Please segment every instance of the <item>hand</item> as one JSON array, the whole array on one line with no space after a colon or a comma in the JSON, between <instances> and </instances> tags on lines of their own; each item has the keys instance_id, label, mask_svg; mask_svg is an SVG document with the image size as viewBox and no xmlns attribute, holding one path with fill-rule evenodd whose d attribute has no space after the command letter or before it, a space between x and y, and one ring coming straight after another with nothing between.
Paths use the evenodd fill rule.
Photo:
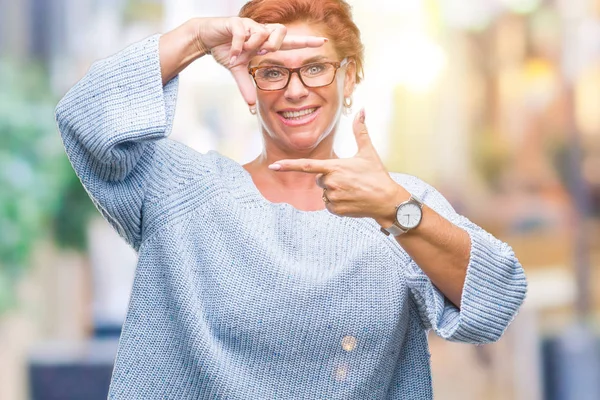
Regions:
<instances>
[{"instance_id":1,"label":"hand","mask_svg":"<svg viewBox=\"0 0 600 400\"><path fill-rule=\"evenodd\" d=\"M254 56L282 50L288 50L322 46L327 40L326 38L311 36L286 36L287 31L284 25L278 24L260 24L249 18L230 17L232 18L199 18L194 40L200 50L204 53L210 52L216 61L230 70L236 82L245 101L251 106L256 105L256 90L248 71L249 62Z\"/></svg>"},{"instance_id":2,"label":"hand","mask_svg":"<svg viewBox=\"0 0 600 400\"><path fill-rule=\"evenodd\" d=\"M283 172L288 171L295 171L316 174L317 185L324 189L327 199L326 206L329 211L336 215L353 217L369 217L374 219L383 227L388 227L392 225L395 219L395 210L397 205L410 197L409 193L392 179L382 162L373 145L364 122L365 118L364 110L361 110L354 119L353 129L358 148L357 154L353 158L327 160L309 159L281 160L269 166L270 169Z\"/></svg>"}]
</instances>

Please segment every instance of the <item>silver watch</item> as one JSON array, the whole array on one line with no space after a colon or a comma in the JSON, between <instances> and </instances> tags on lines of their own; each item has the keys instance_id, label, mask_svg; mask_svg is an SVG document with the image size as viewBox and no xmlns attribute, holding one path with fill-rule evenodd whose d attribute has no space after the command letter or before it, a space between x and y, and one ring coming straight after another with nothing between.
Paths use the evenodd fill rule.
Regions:
<instances>
[{"instance_id":1,"label":"silver watch","mask_svg":"<svg viewBox=\"0 0 600 400\"><path fill-rule=\"evenodd\" d=\"M406 201L400 204L396 208L396 217L394 222L391 227L385 228L381 227L382 232L387 235L399 236L418 226L422 219L422 213L423 203L415 196L411 195L411 197Z\"/></svg>"}]
</instances>

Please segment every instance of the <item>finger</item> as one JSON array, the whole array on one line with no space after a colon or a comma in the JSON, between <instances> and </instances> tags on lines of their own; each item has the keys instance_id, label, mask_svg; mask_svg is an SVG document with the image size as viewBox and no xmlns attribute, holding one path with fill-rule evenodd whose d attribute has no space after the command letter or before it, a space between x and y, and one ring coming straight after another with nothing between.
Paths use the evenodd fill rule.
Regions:
<instances>
[{"instance_id":1,"label":"finger","mask_svg":"<svg viewBox=\"0 0 600 400\"><path fill-rule=\"evenodd\" d=\"M284 172L292 171L310 173L317 173L326 174L334 171L335 166L333 160L298 159L293 160L281 160L269 165L269 169Z\"/></svg>"},{"instance_id":2,"label":"finger","mask_svg":"<svg viewBox=\"0 0 600 400\"><path fill-rule=\"evenodd\" d=\"M263 47L264 42L269 38L270 32L264 25L256 24L256 26L252 27L251 35L246 41L243 46L243 51L254 52Z\"/></svg>"},{"instance_id":3,"label":"finger","mask_svg":"<svg viewBox=\"0 0 600 400\"><path fill-rule=\"evenodd\" d=\"M330 202L326 203L325 202L325 206L328 211L332 214L336 215L334 211L334 205Z\"/></svg>"},{"instance_id":4,"label":"finger","mask_svg":"<svg viewBox=\"0 0 600 400\"><path fill-rule=\"evenodd\" d=\"M324 179L325 175L323 173L319 173L316 177L316 182L317 186L323 189L327 189L327 187L324 181Z\"/></svg>"},{"instance_id":5,"label":"finger","mask_svg":"<svg viewBox=\"0 0 600 400\"><path fill-rule=\"evenodd\" d=\"M282 50L288 50L305 48L310 47L312 48L319 47L328 42L328 39L323 37L309 36L305 36L287 35L284 39L280 48Z\"/></svg>"},{"instance_id":6,"label":"finger","mask_svg":"<svg viewBox=\"0 0 600 400\"><path fill-rule=\"evenodd\" d=\"M271 32L266 42L264 42L260 48L259 55L263 55L269 52L274 52L280 49L285 38L286 37L287 29L284 25L280 24L268 24L264 26Z\"/></svg>"},{"instance_id":7,"label":"finger","mask_svg":"<svg viewBox=\"0 0 600 400\"><path fill-rule=\"evenodd\" d=\"M231 67L230 70L243 97L246 102L249 106L256 106L256 89L253 83L251 76L248 72L247 66L243 65L236 65L238 66Z\"/></svg>"},{"instance_id":8,"label":"finger","mask_svg":"<svg viewBox=\"0 0 600 400\"><path fill-rule=\"evenodd\" d=\"M360 112L356 114L353 123L353 129L358 148L358 153L372 152L373 147L365 122L365 112L363 107Z\"/></svg>"},{"instance_id":9,"label":"finger","mask_svg":"<svg viewBox=\"0 0 600 400\"><path fill-rule=\"evenodd\" d=\"M243 50L244 44L247 38L247 31L241 19L231 19L231 25L232 39L230 53L230 65L234 66L237 59Z\"/></svg>"}]
</instances>

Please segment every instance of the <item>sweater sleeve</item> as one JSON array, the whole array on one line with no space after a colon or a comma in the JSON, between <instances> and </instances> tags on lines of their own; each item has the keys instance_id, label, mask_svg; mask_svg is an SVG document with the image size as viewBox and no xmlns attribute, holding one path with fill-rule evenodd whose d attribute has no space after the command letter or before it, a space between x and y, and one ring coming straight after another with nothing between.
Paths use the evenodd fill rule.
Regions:
<instances>
[{"instance_id":1,"label":"sweater sleeve","mask_svg":"<svg viewBox=\"0 0 600 400\"><path fill-rule=\"evenodd\" d=\"M56 109L56 120L68 158L90 197L100 212L126 241L137 250L141 241L141 228L142 208L148 181L152 176L154 152L156 141L165 137L170 133L176 104L178 76L163 87L158 49L159 35L155 35L130 46L115 55L94 63L86 74L59 102Z\"/></svg>"},{"instance_id":2,"label":"sweater sleeve","mask_svg":"<svg viewBox=\"0 0 600 400\"><path fill-rule=\"evenodd\" d=\"M466 231L469 235L471 242L470 258L463 290L460 310L443 295L432 283L425 273L412 260L405 271L406 281L426 330L433 329L440 337L452 341L476 344L483 344L497 341L515 317L526 295L527 285L524 271L510 246L496 238L463 216L459 215L442 195L431 186L423 183L426 189L421 194L421 200L445 218Z\"/></svg>"}]
</instances>

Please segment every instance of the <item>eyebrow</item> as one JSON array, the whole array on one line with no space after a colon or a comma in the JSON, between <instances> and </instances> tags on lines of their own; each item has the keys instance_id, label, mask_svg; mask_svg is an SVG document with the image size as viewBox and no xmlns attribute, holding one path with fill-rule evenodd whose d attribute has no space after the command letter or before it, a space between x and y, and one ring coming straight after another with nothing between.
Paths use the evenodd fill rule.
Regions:
<instances>
[{"instance_id":1,"label":"eyebrow","mask_svg":"<svg viewBox=\"0 0 600 400\"><path fill-rule=\"evenodd\" d=\"M308 58L303 61L302 65L309 64L315 62L326 60L329 58L325 56L320 55L322 56L316 56ZM266 64L269 65L280 66L284 66L284 65L281 61L272 59L263 59L258 65L258 66Z\"/></svg>"}]
</instances>

